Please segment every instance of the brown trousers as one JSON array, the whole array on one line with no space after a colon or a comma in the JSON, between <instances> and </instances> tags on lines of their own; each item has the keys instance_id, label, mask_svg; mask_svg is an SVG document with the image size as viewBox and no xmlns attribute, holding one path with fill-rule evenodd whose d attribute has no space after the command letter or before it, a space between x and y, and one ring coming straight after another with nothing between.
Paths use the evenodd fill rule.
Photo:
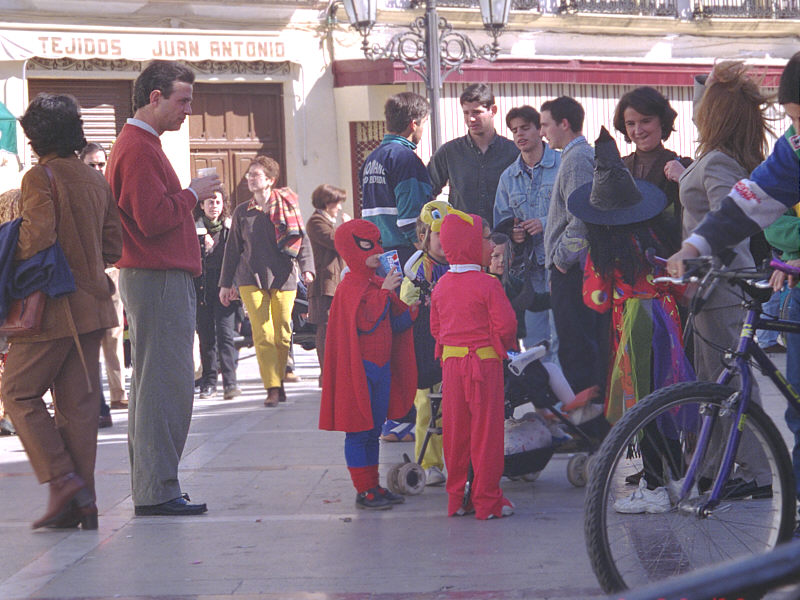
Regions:
<instances>
[{"instance_id":1,"label":"brown trousers","mask_svg":"<svg viewBox=\"0 0 800 600\"><path fill-rule=\"evenodd\" d=\"M104 329L78 336L87 366L91 392L88 385L87 376L72 338L61 338L48 341L28 343L11 343L2 380L2 394L6 413L13 423L39 482L44 483L71 472L76 472L94 492L94 472L96 456L98 422L100 405L99 351ZM55 417L50 416L42 397L52 385Z\"/></svg>"}]
</instances>

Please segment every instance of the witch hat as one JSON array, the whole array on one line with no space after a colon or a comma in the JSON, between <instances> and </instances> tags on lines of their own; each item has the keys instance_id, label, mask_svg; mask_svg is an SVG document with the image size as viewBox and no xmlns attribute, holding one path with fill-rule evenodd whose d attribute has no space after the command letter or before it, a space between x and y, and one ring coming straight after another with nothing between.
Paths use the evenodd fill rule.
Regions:
<instances>
[{"instance_id":1,"label":"witch hat","mask_svg":"<svg viewBox=\"0 0 800 600\"><path fill-rule=\"evenodd\" d=\"M667 198L663 191L656 186L644 180L634 179L630 171L624 166L615 141L603 126L601 132L595 142L595 167L593 181L576 189L568 198L568 210L575 216L584 222L601 225L625 225L649 220L662 212L667 204Z\"/></svg>"}]
</instances>

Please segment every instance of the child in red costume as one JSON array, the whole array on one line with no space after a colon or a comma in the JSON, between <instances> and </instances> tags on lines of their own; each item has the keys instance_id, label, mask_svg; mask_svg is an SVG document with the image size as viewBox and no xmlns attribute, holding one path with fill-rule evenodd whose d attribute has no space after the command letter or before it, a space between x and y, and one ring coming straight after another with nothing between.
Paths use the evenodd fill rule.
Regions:
<instances>
[{"instance_id":1,"label":"child in red costume","mask_svg":"<svg viewBox=\"0 0 800 600\"><path fill-rule=\"evenodd\" d=\"M513 504L504 497L499 485L504 467L504 408L502 359L507 357L506 349L515 347L517 326L515 314L499 280L482 271L482 266L488 266L492 249L488 231L484 235L481 217L457 212L446 216L441 226L440 241L451 269L439 281L432 294L431 317L431 331L437 343L436 353L443 363L442 407L444 456L447 469L448 516L463 515L474 511L478 519L497 518L513 514ZM470 505L462 506L470 462L474 471Z\"/></svg>"},{"instance_id":2,"label":"child in red costume","mask_svg":"<svg viewBox=\"0 0 800 600\"><path fill-rule=\"evenodd\" d=\"M415 396L417 377L411 326L417 314L417 306L403 304L394 291L403 276L393 270L383 279L374 274L383 250L379 243L380 233L375 224L358 219L342 224L336 231L334 241L336 249L349 268L336 290L331 306L327 333L319 427L323 430L345 431L345 459L357 492L356 507L367 509L386 509L405 501L404 497L392 493L379 485L378 463L381 426L387 418L400 418L408 412Z\"/></svg>"}]
</instances>

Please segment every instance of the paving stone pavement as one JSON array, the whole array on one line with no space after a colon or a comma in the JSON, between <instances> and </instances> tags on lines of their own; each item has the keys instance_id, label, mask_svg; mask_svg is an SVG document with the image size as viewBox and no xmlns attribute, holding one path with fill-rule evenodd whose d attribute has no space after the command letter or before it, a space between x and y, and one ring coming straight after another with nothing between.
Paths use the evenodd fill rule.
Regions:
<instances>
[{"instance_id":1,"label":"paving stone pavement","mask_svg":"<svg viewBox=\"0 0 800 600\"><path fill-rule=\"evenodd\" d=\"M566 477L567 456L556 455L536 482L502 480L503 491L517 504L514 517L482 523L472 518L447 518L444 488L430 488L390 511L372 512L355 510L353 490L343 460L343 434L317 430L319 395L316 356L296 347L297 371L303 381L287 385L288 403L267 409L252 349L243 350L239 371L243 395L235 400L196 400L192 427L180 471L182 487L195 501L208 502L210 512L200 517L134 517L129 488L125 411L113 411L114 427L99 431L97 485L100 526L99 531L31 531L30 524L45 509L46 489L37 484L17 437L0 437L0 599L35 598L176 598L218 600L331 600L576 599L604 598L591 570L583 541L583 489L571 486ZM413 453L413 443L381 444L381 475L405 453ZM764 400L780 425L782 412L768 390Z\"/></svg>"}]
</instances>

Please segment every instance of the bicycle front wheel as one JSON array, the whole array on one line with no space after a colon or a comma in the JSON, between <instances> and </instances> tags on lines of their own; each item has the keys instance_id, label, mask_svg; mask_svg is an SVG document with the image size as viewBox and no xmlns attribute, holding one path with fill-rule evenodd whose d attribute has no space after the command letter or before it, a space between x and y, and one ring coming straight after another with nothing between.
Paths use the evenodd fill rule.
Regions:
<instances>
[{"instance_id":1,"label":"bicycle front wheel","mask_svg":"<svg viewBox=\"0 0 800 600\"><path fill-rule=\"evenodd\" d=\"M735 415L719 415L716 419L709 445L697 475L697 486L679 506L677 502L684 475L693 455L704 414L717 409L735 390L714 383L691 382L677 384L652 393L627 412L613 428L596 454L585 501L585 536L592 567L603 589L608 593L621 591L745 555L764 552L791 538L794 523L795 497L794 476L788 452L776 427L759 406L751 403L743 423L742 439L736 457L736 471L731 474L720 503L709 515L701 516L685 507L699 505L709 496ZM738 481L750 482L746 488Z\"/></svg>"}]
</instances>

